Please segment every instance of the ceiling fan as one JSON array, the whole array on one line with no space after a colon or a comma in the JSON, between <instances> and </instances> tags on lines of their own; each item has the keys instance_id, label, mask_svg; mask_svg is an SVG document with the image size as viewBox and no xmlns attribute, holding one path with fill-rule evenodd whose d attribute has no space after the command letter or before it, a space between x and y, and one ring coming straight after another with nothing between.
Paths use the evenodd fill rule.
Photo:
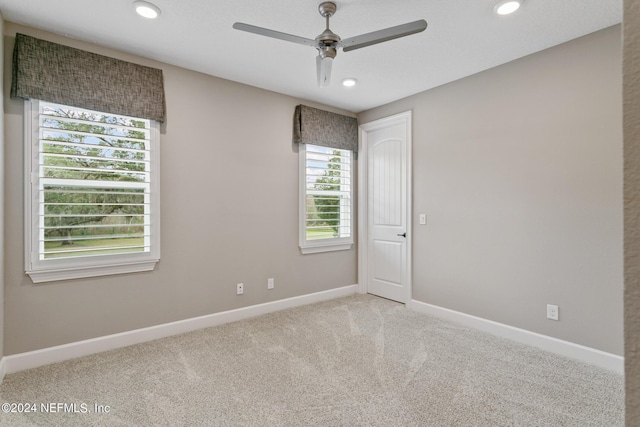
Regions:
<instances>
[{"instance_id":1,"label":"ceiling fan","mask_svg":"<svg viewBox=\"0 0 640 427\"><path fill-rule=\"evenodd\" d=\"M424 31L428 23L423 19L400 25L364 34L343 40L329 29L329 18L335 14L337 7L334 2L321 2L318 8L320 15L326 19L326 29L314 39L310 39L247 24L237 22L232 25L234 29L305 45L311 46L317 49L319 53L316 59L318 82L318 86L328 86L330 82L332 62L336 56L337 50L341 48L346 52L417 33Z\"/></svg>"}]
</instances>

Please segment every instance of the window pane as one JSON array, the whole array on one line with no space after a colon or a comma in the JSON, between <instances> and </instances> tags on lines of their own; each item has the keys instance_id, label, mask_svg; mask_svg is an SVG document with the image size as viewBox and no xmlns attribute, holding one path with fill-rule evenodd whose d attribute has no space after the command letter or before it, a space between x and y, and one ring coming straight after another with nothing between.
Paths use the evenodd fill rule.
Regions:
<instances>
[{"instance_id":1,"label":"window pane","mask_svg":"<svg viewBox=\"0 0 640 427\"><path fill-rule=\"evenodd\" d=\"M40 206L39 225L40 259L102 255L150 251L150 122L41 102L40 106L39 177Z\"/></svg>"},{"instance_id":2,"label":"window pane","mask_svg":"<svg viewBox=\"0 0 640 427\"><path fill-rule=\"evenodd\" d=\"M306 240L317 240L350 237L351 229L351 152L344 150L308 145L306 145L306 167L305 184L306 188L305 217Z\"/></svg>"}]
</instances>

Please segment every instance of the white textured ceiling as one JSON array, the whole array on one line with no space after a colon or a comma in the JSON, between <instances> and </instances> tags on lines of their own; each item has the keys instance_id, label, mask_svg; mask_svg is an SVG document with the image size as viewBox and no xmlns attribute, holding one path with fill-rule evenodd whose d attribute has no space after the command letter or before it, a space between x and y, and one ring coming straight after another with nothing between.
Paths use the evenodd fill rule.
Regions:
<instances>
[{"instance_id":1,"label":"white textured ceiling","mask_svg":"<svg viewBox=\"0 0 640 427\"><path fill-rule=\"evenodd\" d=\"M331 29L343 39L420 19L427 20L429 27L422 33L349 52L340 51L334 62L331 87L317 88L314 48L234 30L232 24L238 21L313 39L324 30L324 20L317 11L319 0L152 0L163 12L157 20L147 20L135 14L131 0L0 0L0 10L6 20L42 29L227 79L356 112L378 106L458 79L621 22L622 18L622 0L526 0L519 11L507 18L493 14L494 0L335 0L338 9L331 21ZM344 88L340 83L344 77L356 77L360 83L354 88Z\"/></svg>"}]
</instances>

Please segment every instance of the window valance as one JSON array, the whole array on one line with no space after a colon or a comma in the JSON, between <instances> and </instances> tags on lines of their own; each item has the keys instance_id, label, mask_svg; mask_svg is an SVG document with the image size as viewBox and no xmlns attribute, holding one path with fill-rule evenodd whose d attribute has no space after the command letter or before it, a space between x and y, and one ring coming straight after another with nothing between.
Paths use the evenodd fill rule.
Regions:
<instances>
[{"instance_id":1,"label":"window valance","mask_svg":"<svg viewBox=\"0 0 640 427\"><path fill-rule=\"evenodd\" d=\"M13 55L11 98L36 99L110 113L154 120L164 123L166 111L162 70L136 64L61 45L22 34L17 34Z\"/></svg>"},{"instance_id":2,"label":"window valance","mask_svg":"<svg viewBox=\"0 0 640 427\"><path fill-rule=\"evenodd\" d=\"M358 148L358 134L357 119L352 117L326 111L302 105L298 105L295 110L294 117L294 143L308 144L349 150L357 152Z\"/></svg>"}]
</instances>

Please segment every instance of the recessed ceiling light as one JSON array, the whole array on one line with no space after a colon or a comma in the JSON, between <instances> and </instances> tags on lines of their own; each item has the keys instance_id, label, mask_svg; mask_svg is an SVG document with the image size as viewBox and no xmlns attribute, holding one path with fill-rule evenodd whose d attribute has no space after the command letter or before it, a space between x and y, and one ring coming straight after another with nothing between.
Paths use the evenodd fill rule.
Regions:
<instances>
[{"instance_id":1,"label":"recessed ceiling light","mask_svg":"<svg viewBox=\"0 0 640 427\"><path fill-rule=\"evenodd\" d=\"M153 19L157 18L160 14L160 9L155 5L149 2L141 0L137 0L133 2L133 4L135 9L138 14L144 17L149 19Z\"/></svg>"},{"instance_id":2,"label":"recessed ceiling light","mask_svg":"<svg viewBox=\"0 0 640 427\"><path fill-rule=\"evenodd\" d=\"M519 9L523 0L501 0L495 5L494 10L497 14L502 15L508 15L513 13Z\"/></svg>"},{"instance_id":3,"label":"recessed ceiling light","mask_svg":"<svg viewBox=\"0 0 640 427\"><path fill-rule=\"evenodd\" d=\"M348 87L352 87L356 85L357 81L355 78L344 78L342 82L343 86Z\"/></svg>"}]
</instances>

